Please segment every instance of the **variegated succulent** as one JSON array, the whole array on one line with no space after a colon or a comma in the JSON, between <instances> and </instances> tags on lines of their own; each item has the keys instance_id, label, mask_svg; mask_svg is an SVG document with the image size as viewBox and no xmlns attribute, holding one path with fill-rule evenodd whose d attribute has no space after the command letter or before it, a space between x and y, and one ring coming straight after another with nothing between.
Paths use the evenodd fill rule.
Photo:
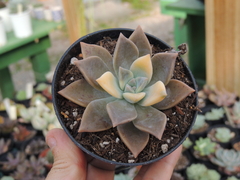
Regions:
<instances>
[{"instance_id":1,"label":"variegated succulent","mask_svg":"<svg viewBox=\"0 0 240 180\"><path fill-rule=\"evenodd\" d=\"M159 139L161 139L163 133L167 122L167 118L165 114L160 111L173 107L195 90L179 80L172 79L175 63L178 53L169 52L167 53L159 53L152 56L152 49L147 37L139 25L128 39L124 35L120 34L114 51L113 56L104 48L100 46L81 42L81 51L83 56L83 60L74 61L74 63L79 69L85 78L75 81L58 93L77 104L86 108L83 114L79 132L94 132L103 131L116 126L120 138L133 154L135 158L144 148L147 145L150 133Z\"/></svg>"}]
</instances>

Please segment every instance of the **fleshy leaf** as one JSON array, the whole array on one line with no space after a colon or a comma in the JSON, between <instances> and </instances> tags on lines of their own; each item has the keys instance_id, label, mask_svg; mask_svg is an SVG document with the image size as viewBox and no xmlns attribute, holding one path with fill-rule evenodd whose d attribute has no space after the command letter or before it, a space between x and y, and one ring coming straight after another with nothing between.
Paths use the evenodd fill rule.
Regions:
<instances>
[{"instance_id":1,"label":"fleshy leaf","mask_svg":"<svg viewBox=\"0 0 240 180\"><path fill-rule=\"evenodd\" d=\"M97 77L98 78L104 73L109 70L106 65L99 57L95 56L92 56L82 60L76 61L74 63L79 69L88 83L95 88L99 90L103 90L96 81Z\"/></svg>"},{"instance_id":2,"label":"fleshy leaf","mask_svg":"<svg viewBox=\"0 0 240 180\"><path fill-rule=\"evenodd\" d=\"M107 66L109 70L113 73L114 73L113 66L112 56L106 49L102 47L97 45L89 44L82 42L81 43L80 41L81 49L83 56L84 59L92 56L96 56L102 59L102 60Z\"/></svg>"},{"instance_id":3,"label":"fleshy leaf","mask_svg":"<svg viewBox=\"0 0 240 180\"><path fill-rule=\"evenodd\" d=\"M154 105L154 107L158 109L163 110L170 108L176 105L190 94L194 92L195 90L184 83L178 80L172 79L171 79L167 85L166 87L167 95L164 100Z\"/></svg>"},{"instance_id":4,"label":"fleshy leaf","mask_svg":"<svg viewBox=\"0 0 240 180\"><path fill-rule=\"evenodd\" d=\"M150 44L144 32L140 26L139 25L131 35L129 38L138 48L139 52L139 57L149 54L151 55L152 53L152 49Z\"/></svg>"},{"instance_id":5,"label":"fleshy leaf","mask_svg":"<svg viewBox=\"0 0 240 180\"><path fill-rule=\"evenodd\" d=\"M178 55L178 53L158 53L157 55L156 53L152 59L153 73L151 82L147 85L149 86L155 83L155 82L161 80L166 86L167 84L171 78L172 77L175 65L175 62Z\"/></svg>"},{"instance_id":6,"label":"fleshy leaf","mask_svg":"<svg viewBox=\"0 0 240 180\"><path fill-rule=\"evenodd\" d=\"M135 79L137 77L144 77L148 78L148 81L149 83L152 77L153 70L151 58L149 54L141 57L140 57L133 62L130 68L130 69L134 75Z\"/></svg>"},{"instance_id":7,"label":"fleshy leaf","mask_svg":"<svg viewBox=\"0 0 240 180\"><path fill-rule=\"evenodd\" d=\"M136 91L137 93L142 91L146 86L148 82L148 78L144 77L137 77L136 79L135 77L136 83Z\"/></svg>"},{"instance_id":8,"label":"fleshy leaf","mask_svg":"<svg viewBox=\"0 0 240 180\"><path fill-rule=\"evenodd\" d=\"M147 93L146 94L146 95L143 100L141 100L138 104L142 106L150 106L159 102L163 100L167 95L166 91L165 86L161 81L157 81L156 83L151 86L146 88L143 92Z\"/></svg>"},{"instance_id":9,"label":"fleshy leaf","mask_svg":"<svg viewBox=\"0 0 240 180\"><path fill-rule=\"evenodd\" d=\"M135 89L133 89L133 87L128 84L126 84L124 91L125 92L135 93Z\"/></svg>"},{"instance_id":10,"label":"fleshy leaf","mask_svg":"<svg viewBox=\"0 0 240 180\"><path fill-rule=\"evenodd\" d=\"M85 79L81 79L72 83L60 91L58 93L67 99L81 106L85 107L92 101L98 99L109 97L109 96L110 95L103 91L99 91L95 89L90 85L88 83Z\"/></svg>"},{"instance_id":11,"label":"fleshy leaf","mask_svg":"<svg viewBox=\"0 0 240 180\"><path fill-rule=\"evenodd\" d=\"M126 69L130 69L131 64L139 57L139 52L136 46L132 41L128 39L122 34L120 34L120 35L117 42L114 53L113 58L113 66L116 74L118 75L119 67L125 68Z\"/></svg>"},{"instance_id":12,"label":"fleshy leaf","mask_svg":"<svg viewBox=\"0 0 240 180\"><path fill-rule=\"evenodd\" d=\"M135 109L134 105L133 105L129 103L124 100L119 100L118 98L118 100L108 103L106 107L107 107L107 111L112 122L113 126L114 127L118 126L118 125L130 122L136 118L137 117L137 113Z\"/></svg>"},{"instance_id":13,"label":"fleshy leaf","mask_svg":"<svg viewBox=\"0 0 240 180\"><path fill-rule=\"evenodd\" d=\"M162 112L150 106L149 107L145 107L137 105L135 107L137 111L138 116L133 122L133 123L138 129L151 134L158 138L160 140L164 131L166 125L167 119L166 115Z\"/></svg>"},{"instance_id":14,"label":"fleshy leaf","mask_svg":"<svg viewBox=\"0 0 240 180\"><path fill-rule=\"evenodd\" d=\"M108 114L106 109L106 105L110 102L115 100L115 98L111 97L109 97L107 98L95 100L89 103L85 110L82 118L80 127L78 131L79 132L97 132L106 130L112 127L112 123L110 118Z\"/></svg>"},{"instance_id":15,"label":"fleshy leaf","mask_svg":"<svg viewBox=\"0 0 240 180\"><path fill-rule=\"evenodd\" d=\"M122 68L121 66L119 69L119 79L118 77L119 81L119 84L121 89L124 90L125 86L128 82L130 80L133 78L133 74L130 70Z\"/></svg>"},{"instance_id":16,"label":"fleshy leaf","mask_svg":"<svg viewBox=\"0 0 240 180\"><path fill-rule=\"evenodd\" d=\"M135 158L139 155L140 152L144 149L148 142L149 138L149 134L138 129L134 126L132 122L131 122L117 126L117 129L120 137L123 142L128 148L131 151Z\"/></svg>"},{"instance_id":17,"label":"fleshy leaf","mask_svg":"<svg viewBox=\"0 0 240 180\"><path fill-rule=\"evenodd\" d=\"M130 103L135 103L139 101L145 97L146 93L145 92L142 92L138 93L123 93L123 95L124 99Z\"/></svg>"},{"instance_id":18,"label":"fleshy leaf","mask_svg":"<svg viewBox=\"0 0 240 180\"><path fill-rule=\"evenodd\" d=\"M106 72L100 77L96 80L103 89L108 93L114 97L119 98L117 99L122 99L122 91L119 86L118 84L118 80L117 79L112 73L108 71L109 72Z\"/></svg>"}]
</instances>

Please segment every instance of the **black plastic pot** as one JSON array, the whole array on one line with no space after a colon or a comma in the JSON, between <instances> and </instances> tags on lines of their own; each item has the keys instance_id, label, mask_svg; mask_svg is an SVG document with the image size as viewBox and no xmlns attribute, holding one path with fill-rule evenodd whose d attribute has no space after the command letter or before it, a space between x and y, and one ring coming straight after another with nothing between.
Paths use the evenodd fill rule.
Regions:
<instances>
[{"instance_id":1,"label":"black plastic pot","mask_svg":"<svg viewBox=\"0 0 240 180\"><path fill-rule=\"evenodd\" d=\"M75 57L81 53L80 42L86 42L84 43L94 44L99 41L103 39L103 37L109 37L114 39L118 38L120 33L127 37L131 35L134 30L128 29L119 28L117 29L108 29L95 32L87 35L79 39L71 45L61 58L56 68L53 79L52 86L53 103L55 111L60 123L65 131L74 143L80 148L87 154L87 160L93 165L99 168L108 170L112 170L124 167L144 165L151 163L163 158L171 153L181 145L188 135L195 121L197 110L192 121L192 123L182 140L174 147L164 154L156 159L145 162L139 163L125 163L117 162L105 159L89 151L76 141L71 134L64 124L60 112L59 102L57 92L59 91L57 83L60 79L65 69L69 64L72 57ZM146 33L148 39L151 44L158 46L162 49L167 49L171 47L166 43L155 37ZM196 97L197 97L197 89L196 83L194 78L191 72L188 68L185 62L183 62L188 72L190 79L193 83L193 87L196 91ZM197 98L194 104L197 105Z\"/></svg>"}]
</instances>

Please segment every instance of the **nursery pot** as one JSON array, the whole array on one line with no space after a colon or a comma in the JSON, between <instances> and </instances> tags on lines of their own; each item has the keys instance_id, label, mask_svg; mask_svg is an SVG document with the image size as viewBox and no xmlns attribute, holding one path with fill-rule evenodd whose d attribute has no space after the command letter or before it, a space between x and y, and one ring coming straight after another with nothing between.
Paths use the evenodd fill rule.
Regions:
<instances>
[{"instance_id":1,"label":"nursery pot","mask_svg":"<svg viewBox=\"0 0 240 180\"><path fill-rule=\"evenodd\" d=\"M30 12L26 11L21 13L15 14L10 14L11 21L13 26L13 30L16 37L19 38L24 38L29 36L32 35L32 25L31 21Z\"/></svg>"},{"instance_id":2,"label":"nursery pot","mask_svg":"<svg viewBox=\"0 0 240 180\"><path fill-rule=\"evenodd\" d=\"M165 157L170 154L181 145L188 135L195 121L196 116L198 111L192 111L192 120L182 139L179 140L174 147L170 148L167 152L154 159L147 161L142 162L126 163L106 159L92 152L87 149L75 139L71 130L65 126L64 120L63 116L61 112L61 104L60 99L63 97L58 94L58 92L60 89L59 82L63 80L61 80L63 73L66 69L70 63L71 57L77 57L81 53L80 42L84 42L90 44L95 44L101 40L105 37L109 37L113 39L118 39L120 32L127 38L131 35L134 30L121 28L114 29L108 29L95 32L82 37L72 44L63 55L60 60L55 70L52 85L53 105L58 119L64 130L70 138L79 148L86 153L87 158L88 162L97 167L102 169L109 170L116 170L120 168L134 166L144 165L152 163ZM152 45L160 47L162 49L169 49L170 47L169 45L157 38L149 34L145 34ZM183 62L185 69L185 71L192 82L192 87L196 90L194 93L196 98L194 99L193 103L196 107L197 103L197 88L194 77L191 72L187 66L185 62ZM81 136L84 137L84 132Z\"/></svg>"},{"instance_id":3,"label":"nursery pot","mask_svg":"<svg viewBox=\"0 0 240 180\"><path fill-rule=\"evenodd\" d=\"M6 34L3 20L2 20L0 16L0 47L5 45L7 41L7 37Z\"/></svg>"}]
</instances>

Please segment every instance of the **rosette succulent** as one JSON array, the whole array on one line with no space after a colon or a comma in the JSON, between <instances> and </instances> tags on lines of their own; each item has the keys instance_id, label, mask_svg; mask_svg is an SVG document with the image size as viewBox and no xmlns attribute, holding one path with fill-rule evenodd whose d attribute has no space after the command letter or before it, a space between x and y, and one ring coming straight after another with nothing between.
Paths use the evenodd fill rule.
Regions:
<instances>
[{"instance_id":1,"label":"rosette succulent","mask_svg":"<svg viewBox=\"0 0 240 180\"><path fill-rule=\"evenodd\" d=\"M118 39L112 56L105 48L97 45L81 42L81 51L84 59L74 61L74 64L78 67L84 78L76 81L72 83L60 91L58 93L75 103L86 108L83 114L80 127L78 132L95 132L107 130L113 127L117 127L118 134L123 142L129 149L136 158L147 144L149 139L149 133L161 140L167 121L167 116L161 111L172 107L176 105L187 96L195 90L179 80L172 79L175 63L178 53L169 52L152 55L152 48L146 36L140 26L127 38L121 34Z\"/></svg>"}]
</instances>

